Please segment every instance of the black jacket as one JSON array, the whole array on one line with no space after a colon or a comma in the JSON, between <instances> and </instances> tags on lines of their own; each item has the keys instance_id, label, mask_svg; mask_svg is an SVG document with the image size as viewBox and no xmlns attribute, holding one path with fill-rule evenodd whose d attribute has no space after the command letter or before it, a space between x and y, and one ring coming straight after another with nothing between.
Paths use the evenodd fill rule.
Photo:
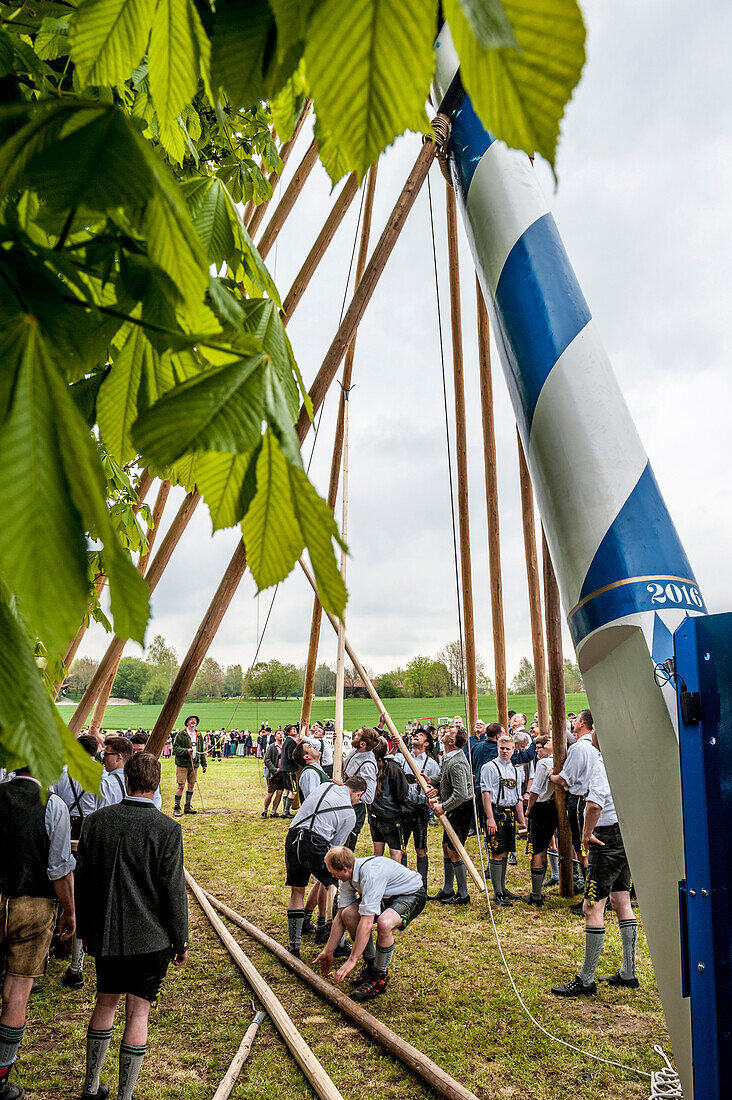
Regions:
<instances>
[{"instance_id":1,"label":"black jacket","mask_svg":"<svg viewBox=\"0 0 732 1100\"><path fill-rule=\"evenodd\" d=\"M78 936L87 941L90 953L95 956L128 956L160 951L171 946L177 955L188 948L188 908L183 866L182 834L180 825L156 809L152 802L139 802L125 799L120 803L104 807L85 818L78 846L75 888Z\"/></svg>"}]
</instances>

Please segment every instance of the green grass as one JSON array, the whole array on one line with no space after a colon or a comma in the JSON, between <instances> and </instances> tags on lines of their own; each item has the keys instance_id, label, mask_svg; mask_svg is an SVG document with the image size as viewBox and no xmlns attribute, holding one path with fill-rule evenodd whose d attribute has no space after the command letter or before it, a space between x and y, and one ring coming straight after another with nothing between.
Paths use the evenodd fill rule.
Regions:
<instances>
[{"instance_id":1,"label":"green grass","mask_svg":"<svg viewBox=\"0 0 732 1100\"><path fill-rule=\"evenodd\" d=\"M298 721L300 714L300 699L266 701L227 700L188 702L178 719L181 723L185 714L194 713L201 717L200 728L204 730L227 728L256 730L266 720L274 729L281 723ZM385 700L386 708L400 729L412 718L445 717L466 712L462 696L438 699L416 699L408 698ZM131 704L107 707L103 724L104 729L153 728L161 707ZM368 699L348 699L344 705L344 721L346 729L356 729L377 722L378 708ZM536 697L532 695L510 695L508 709L526 713L530 721L536 710ZM335 715L335 699L331 697L314 699L311 718L320 720L333 719ZM478 696L479 716L489 723L496 720L496 696ZM576 713L588 704L585 694L567 695L567 710ZM61 713L66 717L72 713L71 708L64 705Z\"/></svg>"},{"instance_id":2,"label":"green grass","mask_svg":"<svg viewBox=\"0 0 732 1100\"><path fill-rule=\"evenodd\" d=\"M533 1100L641 1100L649 1094L648 1080L594 1062L545 1038L522 1013L502 968L485 900L472 889L472 905L448 912L432 903L398 940L388 991L367 1008L483 1099L529 1097ZM652 1044L669 1045L643 930L638 945L639 991L602 988L598 996L580 1003L553 998L549 986L575 974L581 959L583 922L567 913L568 904L552 889L541 912L518 903L495 914L500 937L518 987L532 1013L553 1033L583 1049L648 1071L658 1067ZM191 955L187 968L170 970L151 1022L148 1053L136 1091L139 1100L210 1100L250 1021L250 990L191 897ZM264 790L259 763L252 759L213 763L200 783L207 806L231 810L182 819L187 866L198 882L282 942L286 942L283 852L286 823L259 818ZM435 1094L292 975L277 960L233 925L230 930L268 981L347 1100L432 1100ZM33 998L17 1076L36 1100L71 1100L79 1095L84 1061L84 1038L93 998L93 965L87 962L85 987L79 992L64 991L59 983L66 962L51 961L45 992ZM231 1100L302 1100L313 1095L271 1024L264 1022ZM610 916L600 974L617 970L622 955L616 919ZM440 828L429 829L430 892L441 884ZM529 892L528 859L519 851L519 866L509 871L509 887L518 893ZM117 1024L102 1080L114 1086L121 1025ZM164 807L172 806L173 767L163 762ZM318 949L306 939L302 957L310 963ZM370 852L367 827L360 837L359 854ZM475 838L468 845L475 862L480 863Z\"/></svg>"}]
</instances>

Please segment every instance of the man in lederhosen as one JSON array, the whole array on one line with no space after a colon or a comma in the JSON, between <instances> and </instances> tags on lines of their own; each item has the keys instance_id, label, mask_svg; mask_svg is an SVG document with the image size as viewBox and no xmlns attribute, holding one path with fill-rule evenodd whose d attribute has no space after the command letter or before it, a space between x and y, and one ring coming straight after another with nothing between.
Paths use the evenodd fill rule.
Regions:
<instances>
[{"instance_id":1,"label":"man in lederhosen","mask_svg":"<svg viewBox=\"0 0 732 1100\"><path fill-rule=\"evenodd\" d=\"M285 846L286 882L291 891L287 909L289 944L289 951L299 958L301 945L303 923L305 919L304 898L311 873L326 888L336 884L337 880L325 866L325 857L331 846L343 844L355 826L356 816L354 810L366 789L366 780L359 776L347 778L343 785L330 782L319 785L303 802L289 828Z\"/></svg>"},{"instance_id":2,"label":"man in lederhosen","mask_svg":"<svg viewBox=\"0 0 732 1100\"><path fill-rule=\"evenodd\" d=\"M505 886L508 852L515 852L516 820L523 826L524 820L522 796L523 770L513 764L511 758L515 750L514 741L507 733L498 738L498 757L484 765L480 777L482 795L486 818L486 836L490 859L489 868L496 904L509 907L518 896L510 892Z\"/></svg>"}]
</instances>

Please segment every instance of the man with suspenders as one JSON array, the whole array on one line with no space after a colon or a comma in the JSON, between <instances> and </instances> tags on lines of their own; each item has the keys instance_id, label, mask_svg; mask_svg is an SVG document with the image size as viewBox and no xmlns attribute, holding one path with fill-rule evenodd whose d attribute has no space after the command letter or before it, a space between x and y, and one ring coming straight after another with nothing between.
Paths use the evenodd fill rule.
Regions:
<instances>
[{"instance_id":1,"label":"man with suspenders","mask_svg":"<svg viewBox=\"0 0 732 1100\"><path fill-rule=\"evenodd\" d=\"M305 893L311 873L326 889L338 881L325 865L325 857L331 846L343 844L356 825L355 808L366 789L366 781L360 775L345 779L344 786L330 782L319 785L306 797L291 823L285 844L286 882L291 890L287 911L290 952L299 958L305 910L303 906Z\"/></svg>"},{"instance_id":2,"label":"man with suspenders","mask_svg":"<svg viewBox=\"0 0 732 1100\"><path fill-rule=\"evenodd\" d=\"M514 740L508 735L504 734L498 738L498 757L483 766L480 779L483 802L486 816L486 834L490 858L489 869L496 904L510 907L517 896L506 889L505 884L508 852L515 852L516 819L523 827L524 821L522 794L523 772L510 760L515 750Z\"/></svg>"},{"instance_id":3,"label":"man with suspenders","mask_svg":"<svg viewBox=\"0 0 732 1100\"><path fill-rule=\"evenodd\" d=\"M395 949L394 931L405 929L423 911L426 901L426 890L419 874L384 856L372 856L356 859L350 848L335 846L326 854L326 867L340 882L338 894L338 912L327 944L315 961L320 962L323 975L327 976L332 967L336 946L345 930L351 934L354 943L349 956L336 973L335 980L339 983L354 970L360 958L364 959L365 967L354 980L356 987L351 994L353 1001L364 1002L384 992L389 979L388 969ZM377 940L375 947L371 935L376 922Z\"/></svg>"},{"instance_id":4,"label":"man with suspenders","mask_svg":"<svg viewBox=\"0 0 732 1100\"><path fill-rule=\"evenodd\" d=\"M104 771L100 785L100 790L97 808L112 805L121 802L126 796L126 791L124 773L124 766L126 762L134 753L130 743L125 737L112 735L105 739L102 759Z\"/></svg>"}]
</instances>

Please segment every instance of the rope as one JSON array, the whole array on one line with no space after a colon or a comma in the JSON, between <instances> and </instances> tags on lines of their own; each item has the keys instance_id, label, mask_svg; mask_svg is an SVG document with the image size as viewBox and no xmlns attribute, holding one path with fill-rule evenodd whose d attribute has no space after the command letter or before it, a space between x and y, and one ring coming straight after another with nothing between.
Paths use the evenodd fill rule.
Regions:
<instances>
[{"instance_id":1,"label":"rope","mask_svg":"<svg viewBox=\"0 0 732 1100\"><path fill-rule=\"evenodd\" d=\"M472 780L473 772L472 749L470 742L471 731L467 727L469 722L465 681L465 665L462 620L462 609L459 572L453 477L452 472L452 455L450 441L449 420L443 330L440 301L438 268L436 252L433 209L430 178L428 173L427 182L434 276L441 365L446 442L447 453L455 578L460 664L461 688L468 739L467 743L468 757ZM472 798L474 825L478 842L480 862L486 900L490 904L480 825L474 782L472 782Z\"/></svg>"},{"instance_id":2,"label":"rope","mask_svg":"<svg viewBox=\"0 0 732 1100\"><path fill-rule=\"evenodd\" d=\"M664 1069L651 1073L651 1091L650 1100L683 1100L683 1095L680 1078L660 1045L655 1045L654 1050L664 1061L666 1065Z\"/></svg>"}]
</instances>

